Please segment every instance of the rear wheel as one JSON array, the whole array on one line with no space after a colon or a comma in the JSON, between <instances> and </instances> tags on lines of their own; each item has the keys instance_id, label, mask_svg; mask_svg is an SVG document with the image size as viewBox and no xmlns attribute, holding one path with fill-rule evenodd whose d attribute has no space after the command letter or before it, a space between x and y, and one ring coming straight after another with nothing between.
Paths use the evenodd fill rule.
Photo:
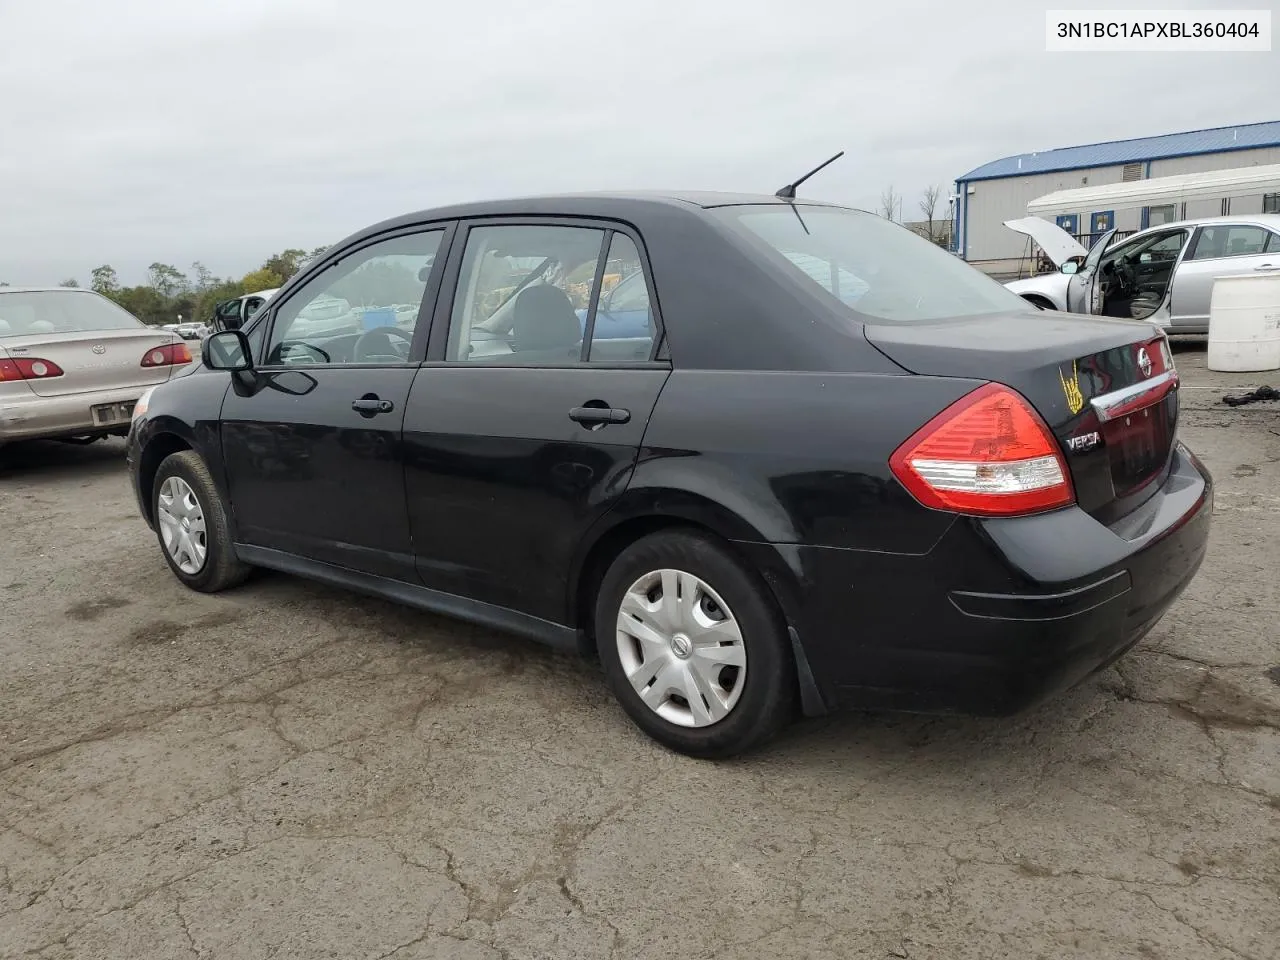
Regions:
<instances>
[{"instance_id":1,"label":"rear wheel","mask_svg":"<svg viewBox=\"0 0 1280 960\"><path fill-rule=\"evenodd\" d=\"M608 570L597 595L595 627L599 654L612 690L635 724L670 749L697 757L723 758L748 750L777 732L791 716L795 688L794 671L781 616L769 600L766 586L721 545L697 533L671 530L647 536L624 551Z\"/></svg>"},{"instance_id":2,"label":"rear wheel","mask_svg":"<svg viewBox=\"0 0 1280 960\"><path fill-rule=\"evenodd\" d=\"M174 574L188 587L203 592L217 592L243 581L251 569L235 558L226 509L204 461L193 451L187 450L171 454L160 464L153 482L153 514L157 536L164 556Z\"/></svg>"}]
</instances>

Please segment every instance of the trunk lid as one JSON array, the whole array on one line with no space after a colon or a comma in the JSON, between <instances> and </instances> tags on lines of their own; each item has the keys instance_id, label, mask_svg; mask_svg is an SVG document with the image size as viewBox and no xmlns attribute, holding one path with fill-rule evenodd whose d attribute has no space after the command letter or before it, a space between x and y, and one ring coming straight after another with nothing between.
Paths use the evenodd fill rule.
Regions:
<instances>
[{"instance_id":1,"label":"trunk lid","mask_svg":"<svg viewBox=\"0 0 1280 960\"><path fill-rule=\"evenodd\" d=\"M45 379L27 379L26 384L39 396L49 397L135 386L142 388L165 382L175 368L171 365L142 367L142 359L149 350L168 344L183 342L181 337L168 331L137 328L133 329L59 333L40 333L0 338L0 348L12 358L37 358L52 362L63 370L64 376Z\"/></svg>"},{"instance_id":2,"label":"trunk lid","mask_svg":"<svg viewBox=\"0 0 1280 960\"><path fill-rule=\"evenodd\" d=\"M1107 524L1136 508L1152 494L1167 473L1176 432L1178 409L1177 381L1166 339L1160 330L1148 323L1033 311L923 323L866 325L865 336L877 349L911 373L999 382L1018 390L1038 411L1057 439L1069 469L1079 506Z\"/></svg>"}]
</instances>

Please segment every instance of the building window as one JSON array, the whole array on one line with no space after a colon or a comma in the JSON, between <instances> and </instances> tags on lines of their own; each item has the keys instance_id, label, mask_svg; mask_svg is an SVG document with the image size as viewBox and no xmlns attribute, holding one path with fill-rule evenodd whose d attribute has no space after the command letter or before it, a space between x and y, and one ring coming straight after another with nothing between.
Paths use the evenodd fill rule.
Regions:
<instances>
[{"instance_id":1,"label":"building window","mask_svg":"<svg viewBox=\"0 0 1280 960\"><path fill-rule=\"evenodd\" d=\"M1130 163L1124 165L1122 173L1122 182L1136 181L1142 179L1143 167L1143 163Z\"/></svg>"},{"instance_id":2,"label":"building window","mask_svg":"<svg viewBox=\"0 0 1280 960\"><path fill-rule=\"evenodd\" d=\"M1280 193L1264 194L1263 201L1263 213L1280 214Z\"/></svg>"},{"instance_id":3,"label":"building window","mask_svg":"<svg viewBox=\"0 0 1280 960\"><path fill-rule=\"evenodd\" d=\"M1176 205L1172 204L1155 206L1149 208L1148 226L1154 226L1174 222L1177 218L1177 210Z\"/></svg>"}]
</instances>

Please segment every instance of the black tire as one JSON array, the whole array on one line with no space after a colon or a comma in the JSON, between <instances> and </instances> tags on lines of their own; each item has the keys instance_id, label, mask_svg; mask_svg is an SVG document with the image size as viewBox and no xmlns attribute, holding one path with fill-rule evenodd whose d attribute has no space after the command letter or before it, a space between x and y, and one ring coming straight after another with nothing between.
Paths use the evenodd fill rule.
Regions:
<instances>
[{"instance_id":1,"label":"black tire","mask_svg":"<svg viewBox=\"0 0 1280 960\"><path fill-rule=\"evenodd\" d=\"M160 464L152 483L152 515L155 520L156 535L162 554L175 576L191 589L207 593L219 592L242 582L251 573L251 567L239 561L235 556L226 507L202 458L193 451L187 450L171 454ZM187 573L178 566L165 547L160 523L158 506L161 490L166 480L175 476L184 480L191 489L204 517L206 554L203 566L196 573Z\"/></svg>"},{"instance_id":2,"label":"black tire","mask_svg":"<svg viewBox=\"0 0 1280 960\"><path fill-rule=\"evenodd\" d=\"M619 555L605 574L595 598L595 633L598 652L609 686L628 715L641 729L664 746L684 754L705 759L723 759L757 747L784 727L791 720L796 690L795 669L784 621L764 582L714 539L693 530L661 531L638 540ZM659 715L644 702L628 679L618 649L617 619L625 593L641 576L663 569L679 570L696 576L720 596L736 618L746 653L745 681L739 699L726 716L706 726L693 727L677 724Z\"/></svg>"},{"instance_id":3,"label":"black tire","mask_svg":"<svg viewBox=\"0 0 1280 960\"><path fill-rule=\"evenodd\" d=\"M1023 295L1023 299L1039 309L1053 311L1057 309L1052 302L1043 297L1036 295Z\"/></svg>"}]
</instances>

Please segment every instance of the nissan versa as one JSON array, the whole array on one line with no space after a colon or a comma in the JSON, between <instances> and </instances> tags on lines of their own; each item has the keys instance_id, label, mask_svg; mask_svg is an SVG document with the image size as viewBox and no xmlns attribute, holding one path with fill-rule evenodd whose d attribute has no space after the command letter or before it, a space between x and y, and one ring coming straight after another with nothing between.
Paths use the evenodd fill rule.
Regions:
<instances>
[{"instance_id":1,"label":"nissan versa","mask_svg":"<svg viewBox=\"0 0 1280 960\"><path fill-rule=\"evenodd\" d=\"M197 371L154 389L135 407L128 457L139 505L176 577L197 591L224 590L261 565L598 654L610 686L630 718L660 743L695 756L723 757L752 747L793 717L847 706L992 714L1015 712L1073 684L1120 656L1147 632L1192 579L1204 555L1212 508L1212 478L1176 435L1179 384L1165 336L1149 323L1044 313L941 249L872 214L782 197L653 194L562 197L466 205L403 216L355 234L309 265L243 327L208 337ZM309 322L309 307L338 301L342 324Z\"/></svg>"}]
</instances>

